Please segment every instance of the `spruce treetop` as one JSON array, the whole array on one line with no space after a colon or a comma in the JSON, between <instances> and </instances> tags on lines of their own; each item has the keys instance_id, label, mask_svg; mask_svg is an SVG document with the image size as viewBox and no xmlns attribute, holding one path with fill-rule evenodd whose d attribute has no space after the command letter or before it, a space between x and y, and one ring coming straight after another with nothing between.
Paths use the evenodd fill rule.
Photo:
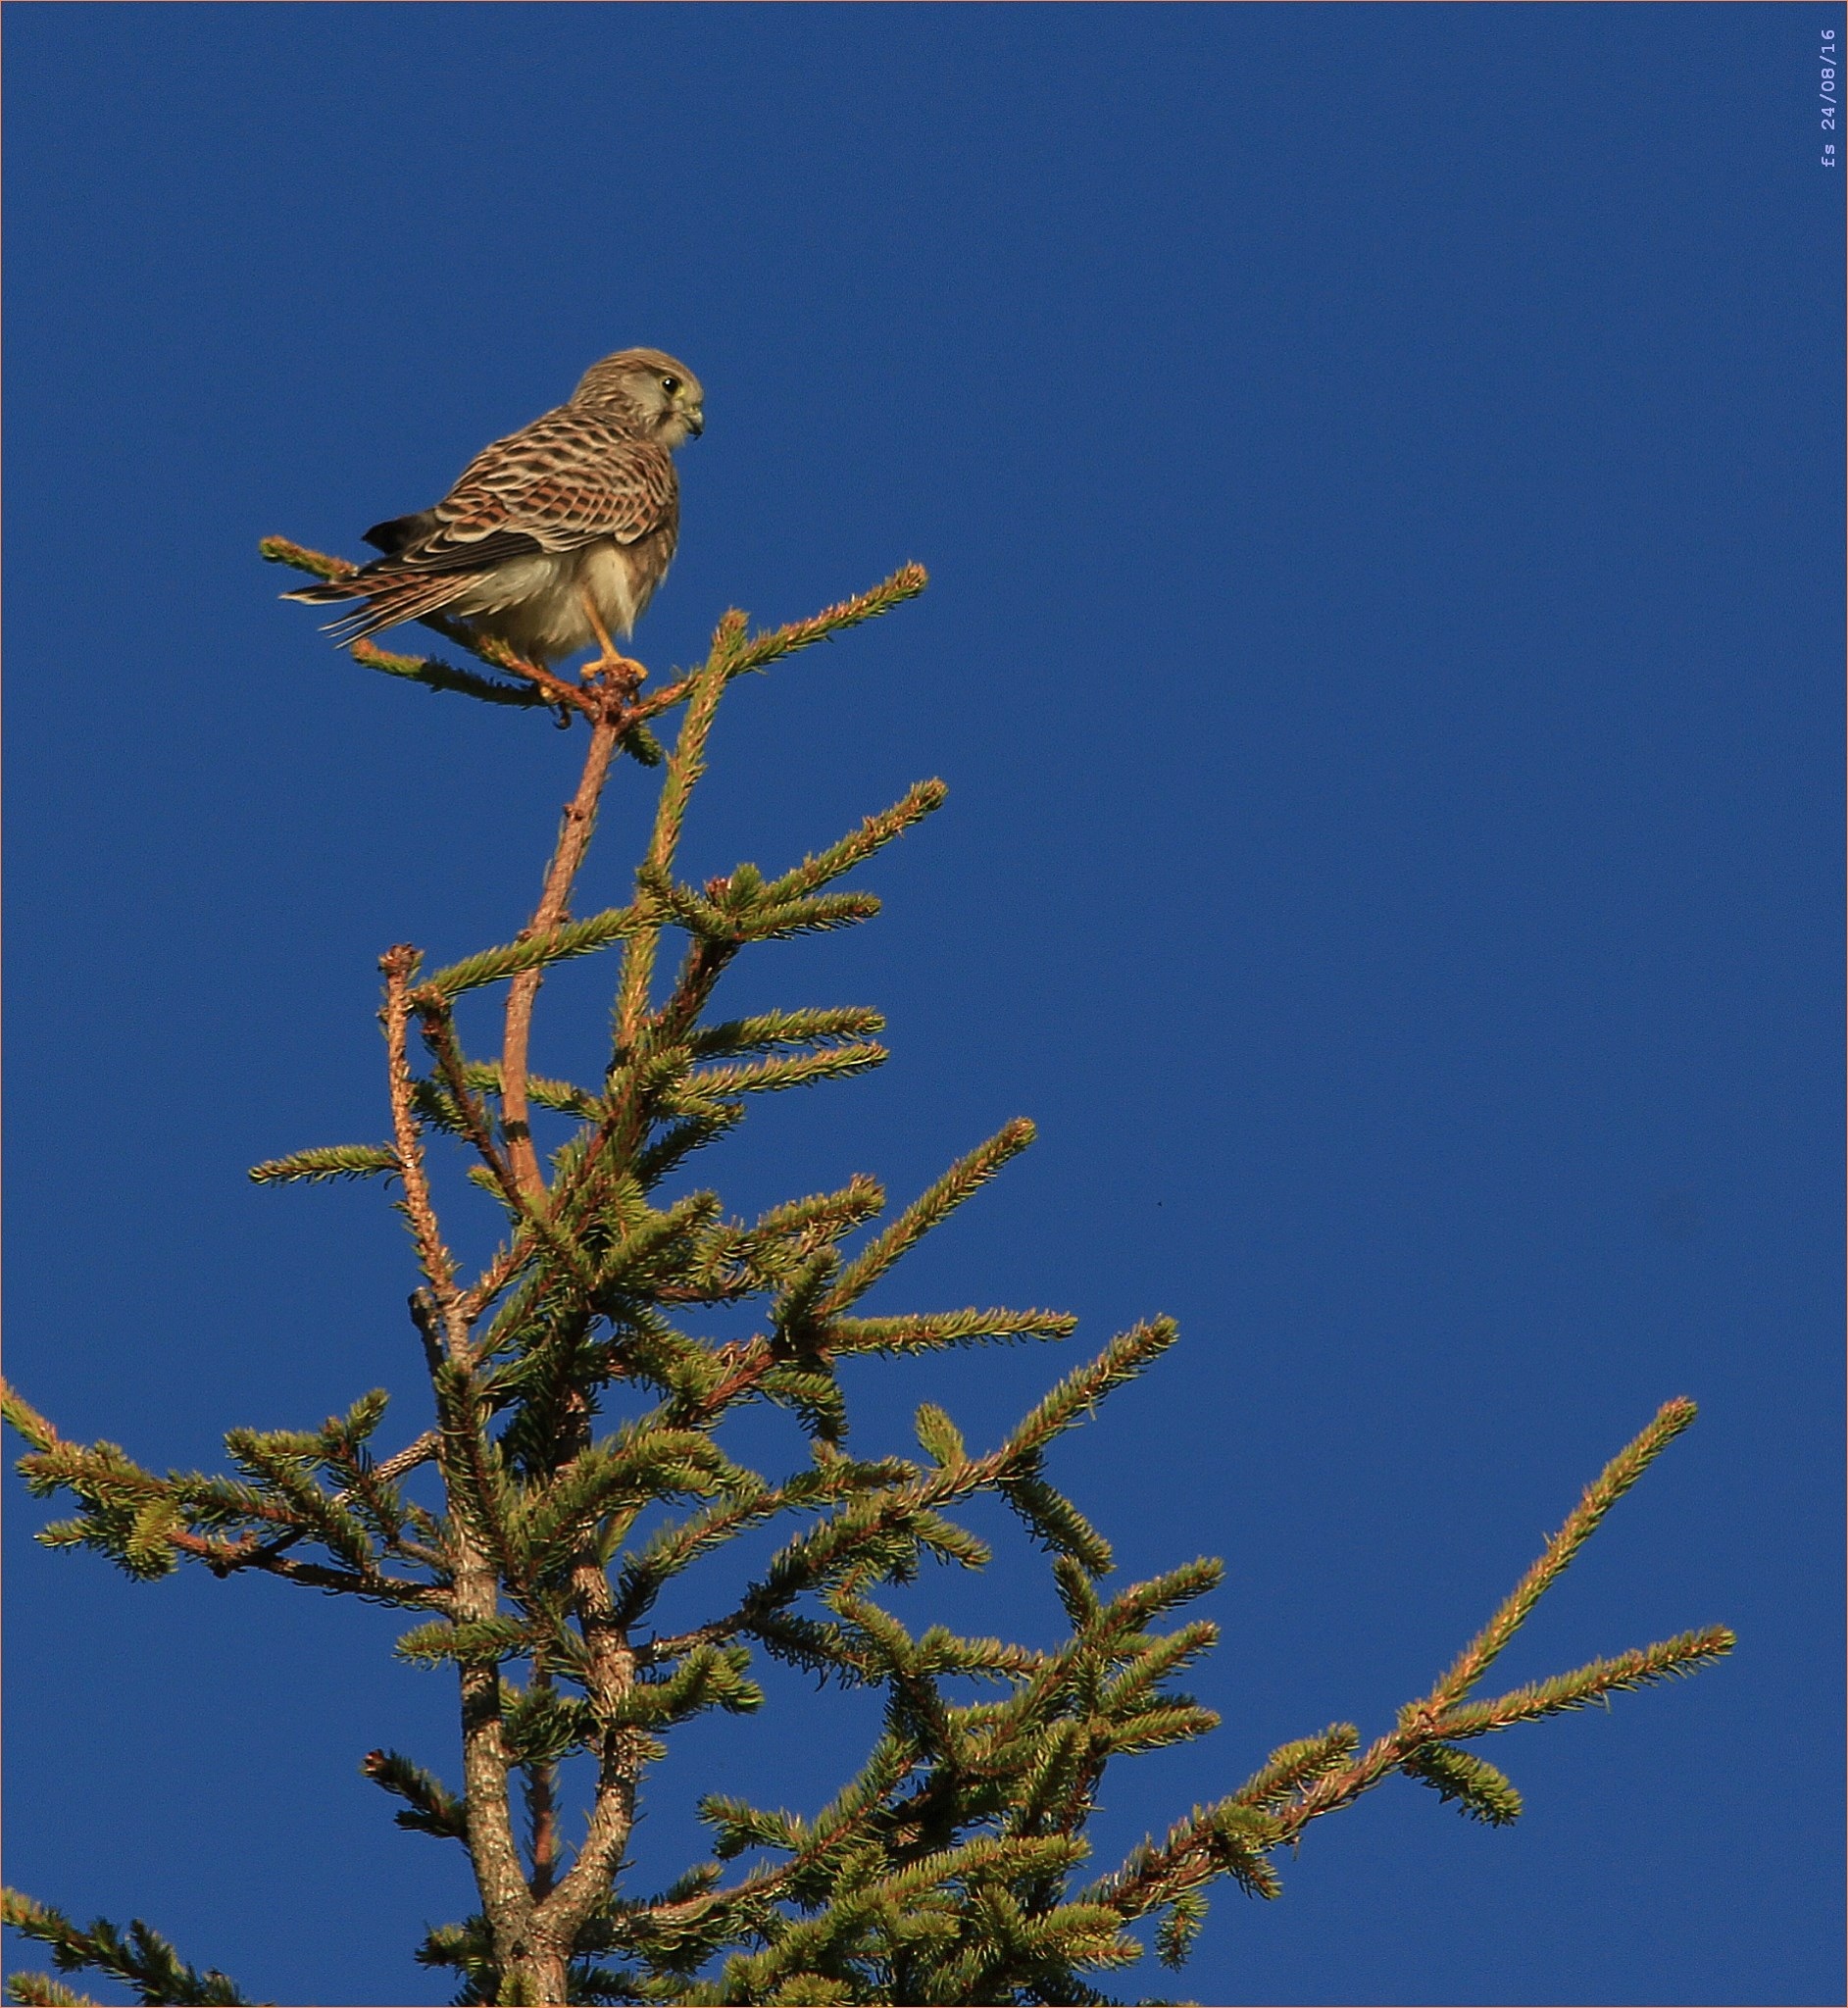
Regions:
<instances>
[{"instance_id":1,"label":"spruce treetop","mask_svg":"<svg viewBox=\"0 0 1848 2008\"><path fill-rule=\"evenodd\" d=\"M902 1206L866 1174L744 1219L690 1171L740 1123L755 1095L849 1078L884 1062L877 1010L844 1004L722 1016L722 978L755 944L863 924L879 901L842 881L944 803L934 778L799 862L687 882L675 862L722 701L734 680L900 607L926 583L910 565L811 619L758 632L735 611L720 620L704 663L647 692L625 663L570 679L436 613L473 666L354 643L353 659L392 678L583 728L583 760L528 924L512 939L432 970L410 944L380 957L386 1114L375 1138L297 1150L252 1170L265 1185L376 1178L403 1218L418 1278L408 1308L428 1405L390 1449L382 1388L310 1429L227 1431L225 1473L154 1472L115 1443L72 1440L11 1387L4 1396L31 1491L76 1502L39 1540L97 1552L141 1581L195 1563L220 1578L252 1572L402 1610L399 1655L456 1682L461 1767L448 1783L408 1754L375 1748L359 1768L397 1803L397 1824L467 1851L479 1898L473 1916L427 1933L417 1957L455 1976L459 2003L1082 2003L1147 1953L1182 1965L1216 1884L1275 1896L1278 1856L1314 1822L1402 1773L1475 1820L1506 1826L1522 1809L1516 1786L1472 1747L1484 1735L1700 1668L1731 1648L1731 1633L1710 1627L1483 1698L1483 1677L1611 1507L1695 1416L1672 1400L1588 1488L1530 1570L1432 1686L1370 1742L1344 1722L1274 1748L1242 1783L1193 1807L1112 1868L1095 1864L1086 1832L1112 1761L1203 1737L1219 1719L1176 1683L1219 1637L1212 1620L1185 1614L1222 1577L1209 1557L1117 1587L1110 1545L1049 1475L1058 1442L1175 1341L1173 1322L1152 1317L1071 1368L1000 1441L971 1446L944 1406L917 1409L915 1453L859 1455L841 1362L1073 1334L1075 1319L1046 1308L867 1309L865 1301L906 1254L1033 1141L1031 1124L1013 1119ZM762 1658L881 1694L883 1725L860 1771L811 1812L759 1807L715 1790L699 1802L712 1852L660 1891L632 1888L625 1859L654 1767L678 1727L707 1711L758 1712ZM1046 1556L1068 1633L1050 1648L906 1627L883 1594L932 1561L980 1570L990 1550L956 1515L983 1493L1000 1498ZM100 1971L151 2002L241 2002L224 1974L191 1968L148 1926L87 1925L9 1890L5 1922L48 1946L60 1972ZM608 1064L583 1082L532 1071L533 1013L548 969L592 954L614 962ZM624 761L654 776L656 811L627 904L580 916L572 899L606 788ZM478 1272L459 1263L436 1197L431 1149L457 1140L502 1237ZM757 1470L721 1443L726 1419L768 1404L800 1430L791 1468ZM500 992L498 1044L469 1051L457 1006L479 990ZM357 568L276 537L264 556L334 584ZM49 1975L14 1974L16 2002L82 2000ZM725 1306L753 1306L751 1336L718 1340L701 1321ZM770 1528L779 1543L753 1575L735 1544ZM563 1765L581 1755L594 1773L585 1803L573 1805Z\"/></svg>"}]
</instances>

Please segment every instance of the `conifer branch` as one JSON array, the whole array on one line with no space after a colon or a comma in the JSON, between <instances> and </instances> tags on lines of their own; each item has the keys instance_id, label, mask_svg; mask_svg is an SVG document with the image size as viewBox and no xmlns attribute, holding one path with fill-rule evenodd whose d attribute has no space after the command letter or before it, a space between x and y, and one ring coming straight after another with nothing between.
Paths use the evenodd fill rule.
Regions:
<instances>
[{"instance_id":1,"label":"conifer branch","mask_svg":"<svg viewBox=\"0 0 1848 2008\"><path fill-rule=\"evenodd\" d=\"M395 1454L373 1467L351 1486L331 1495L331 1504L340 1505L365 1490L381 1491L434 1456L439 1442L438 1431L426 1431ZM245 1567L270 1568L271 1562L304 1537L302 1530L294 1530L266 1544L251 1546L207 1560L217 1575L227 1575ZM422 1546L395 1540L391 1544L412 1559L427 1566L440 1566L440 1558Z\"/></svg>"},{"instance_id":2,"label":"conifer branch","mask_svg":"<svg viewBox=\"0 0 1848 2008\"><path fill-rule=\"evenodd\" d=\"M1609 1463L1516 1587L1432 1690L1427 1705L1438 1711L1467 1695L1622 1495L1633 1485L1659 1454L1697 1418L1696 1404L1683 1397L1666 1403L1647 1428Z\"/></svg>"},{"instance_id":3,"label":"conifer branch","mask_svg":"<svg viewBox=\"0 0 1848 2008\"><path fill-rule=\"evenodd\" d=\"M917 782L898 803L880 814L866 818L860 827L821 853L805 858L802 865L764 886L762 896L767 903L777 904L804 897L860 865L941 806L947 797L947 785L938 778Z\"/></svg>"},{"instance_id":4,"label":"conifer branch","mask_svg":"<svg viewBox=\"0 0 1848 2008\"><path fill-rule=\"evenodd\" d=\"M1010 1436L1005 1455L1017 1467L1037 1457L1053 1439L1087 1417L1106 1394L1139 1375L1151 1361L1174 1344L1179 1333L1173 1319L1160 1318L1142 1323L1111 1340L1099 1357L1058 1382Z\"/></svg>"},{"instance_id":5,"label":"conifer branch","mask_svg":"<svg viewBox=\"0 0 1848 2008\"><path fill-rule=\"evenodd\" d=\"M1445 1743L1429 1743L1420 1748L1401 1762L1400 1770L1436 1789L1441 1802L1456 1802L1465 1816L1493 1826L1513 1825L1523 1809L1521 1793L1495 1766Z\"/></svg>"},{"instance_id":6,"label":"conifer branch","mask_svg":"<svg viewBox=\"0 0 1848 2008\"><path fill-rule=\"evenodd\" d=\"M557 701L536 683L503 682L435 658L404 656L385 650L363 638L349 645L349 654L355 662L388 675L414 681L433 690L451 691L503 707L551 709Z\"/></svg>"},{"instance_id":7,"label":"conifer branch","mask_svg":"<svg viewBox=\"0 0 1848 2008\"><path fill-rule=\"evenodd\" d=\"M1351 1759L1359 1741L1359 1732L1352 1724L1334 1724L1318 1735L1281 1745L1231 1798L1233 1803L1268 1811L1285 1804L1300 1792Z\"/></svg>"},{"instance_id":8,"label":"conifer branch","mask_svg":"<svg viewBox=\"0 0 1848 2008\"><path fill-rule=\"evenodd\" d=\"M1350 1803L1396 1770L1405 1769L1460 1802L1467 1815L1504 1825L1518 1815L1521 1796L1499 1772L1461 1752L1443 1754L1450 1743L1608 1699L1609 1695L1696 1671L1731 1650L1735 1637L1726 1628L1709 1628L1536 1682L1490 1702L1467 1703L1464 1697L1617 1501L1695 1416L1694 1404L1678 1398L1666 1404L1649 1426L1607 1466L1495 1615L1424 1698L1402 1708L1396 1732L1376 1739L1360 1758L1336 1770L1324 1770L1279 1816L1279 1842L1292 1840L1311 1820Z\"/></svg>"},{"instance_id":9,"label":"conifer branch","mask_svg":"<svg viewBox=\"0 0 1848 2008\"><path fill-rule=\"evenodd\" d=\"M0 1379L0 1418L27 1440L35 1453L49 1452L62 1441L54 1425L26 1401L4 1379Z\"/></svg>"},{"instance_id":10,"label":"conifer branch","mask_svg":"<svg viewBox=\"0 0 1848 2008\"><path fill-rule=\"evenodd\" d=\"M393 1816L396 1824L407 1829L467 1841L467 1820L465 1804L427 1772L394 1750L374 1749L361 1763L361 1773L388 1791L410 1802L408 1809Z\"/></svg>"},{"instance_id":11,"label":"conifer branch","mask_svg":"<svg viewBox=\"0 0 1848 2008\"><path fill-rule=\"evenodd\" d=\"M829 1318L821 1332L829 1351L836 1353L880 1352L907 1353L979 1341L1010 1341L1023 1338L1057 1339L1070 1336L1078 1323L1074 1315L1037 1310L969 1309L946 1313L898 1315L879 1318Z\"/></svg>"},{"instance_id":12,"label":"conifer branch","mask_svg":"<svg viewBox=\"0 0 1848 2008\"><path fill-rule=\"evenodd\" d=\"M872 1042L826 1048L817 1052L686 1071L674 1098L695 1102L755 1092L777 1091L825 1079L844 1079L882 1064L889 1056L885 1048Z\"/></svg>"},{"instance_id":13,"label":"conifer branch","mask_svg":"<svg viewBox=\"0 0 1848 2008\"><path fill-rule=\"evenodd\" d=\"M692 1030L685 1044L692 1058L732 1057L755 1052L772 1052L786 1045L824 1044L871 1039L886 1028L883 1013L861 1007L840 1007L829 1009L771 1012Z\"/></svg>"},{"instance_id":14,"label":"conifer branch","mask_svg":"<svg viewBox=\"0 0 1848 2008\"><path fill-rule=\"evenodd\" d=\"M743 639L745 616L732 616L736 624L726 661L727 678L735 678L875 618L922 593L929 580L924 566L910 562L876 585L824 610L821 614Z\"/></svg>"},{"instance_id":15,"label":"conifer branch","mask_svg":"<svg viewBox=\"0 0 1848 2008\"><path fill-rule=\"evenodd\" d=\"M1737 1639L1728 1628L1710 1627L1607 1659L1596 1660L1563 1675L1528 1684L1489 1701L1460 1704L1445 1710L1436 1723L1443 1735L1453 1739L1470 1737L1554 1714L1604 1703L1611 1694L1635 1690L1661 1680L1685 1677L1731 1651Z\"/></svg>"},{"instance_id":16,"label":"conifer branch","mask_svg":"<svg viewBox=\"0 0 1848 2008\"><path fill-rule=\"evenodd\" d=\"M583 1254L551 1219L542 1179L529 1191L495 1143L487 1118L469 1083L469 1071L455 1036L452 1019L445 1003L425 989L414 994L423 1032L442 1075L460 1130L475 1149L492 1183L529 1235L557 1258L587 1295L595 1290L596 1277ZM467 1324L467 1298L458 1297L458 1318ZM524 1106L524 1078L521 1082L520 1103ZM538 1180L535 1160L532 1176ZM524 1070L524 1049L519 1064Z\"/></svg>"},{"instance_id":17,"label":"conifer branch","mask_svg":"<svg viewBox=\"0 0 1848 2008\"><path fill-rule=\"evenodd\" d=\"M592 952L641 930L648 925L645 916L633 907L611 909L574 923L566 923L541 934L524 935L514 943L481 952L435 973L423 986L448 1000L474 988Z\"/></svg>"},{"instance_id":18,"label":"conifer branch","mask_svg":"<svg viewBox=\"0 0 1848 2008\"><path fill-rule=\"evenodd\" d=\"M705 746L726 679L727 663L743 628L743 616L728 612L716 629L707 665L689 679L688 699L674 750L668 762L648 848L637 876L638 887L648 875L660 878L671 874L690 794L704 771ZM647 1009L658 936L658 926L640 929L627 939L619 985L616 1020L618 1044L624 1049L636 1046Z\"/></svg>"},{"instance_id":19,"label":"conifer branch","mask_svg":"<svg viewBox=\"0 0 1848 2008\"><path fill-rule=\"evenodd\" d=\"M956 1163L842 1270L836 1282L817 1305L817 1317L830 1317L859 1299L905 1254L1034 1139L1034 1126L1024 1119L1015 1119L991 1138Z\"/></svg>"},{"instance_id":20,"label":"conifer branch","mask_svg":"<svg viewBox=\"0 0 1848 2008\"><path fill-rule=\"evenodd\" d=\"M807 620L794 623L747 638L748 618L736 609L725 614L715 636L715 652L723 641L724 681L767 667L770 663L874 619L921 593L928 580L923 566L907 565L880 583ZM701 670L681 673L649 696L634 700L628 708L629 729L640 736L647 721L690 699L712 664L711 656ZM343 577L351 569L339 561L321 559L321 563L340 566L339 570L315 576ZM319 557L291 546L302 557ZM280 546L284 540L269 539L266 544Z\"/></svg>"},{"instance_id":21,"label":"conifer branch","mask_svg":"<svg viewBox=\"0 0 1848 2008\"><path fill-rule=\"evenodd\" d=\"M472 1144L480 1160L517 1213L522 1208L523 1192L508 1159L496 1144L488 1115L476 1097L455 1031L453 1017L446 1000L425 987L414 994L412 1000L425 1045L436 1064L446 1091L444 1103L461 1134ZM524 1081L520 1095L524 1104Z\"/></svg>"},{"instance_id":22,"label":"conifer branch","mask_svg":"<svg viewBox=\"0 0 1848 2008\"><path fill-rule=\"evenodd\" d=\"M296 1181L329 1181L342 1179L365 1178L398 1171L398 1158L389 1146L356 1144L310 1148L254 1166L247 1176L258 1184Z\"/></svg>"},{"instance_id":23,"label":"conifer branch","mask_svg":"<svg viewBox=\"0 0 1848 2008\"><path fill-rule=\"evenodd\" d=\"M0 1922L51 1947L54 1964L64 1973L91 1969L130 1985L142 2003L202 2004L202 2008L239 2008L248 2000L227 1977L216 1969L199 1970L180 1961L172 1944L139 1919L132 1920L125 1933L100 1917L87 1928L78 1928L69 1917L9 1887L0 1893ZM15 1987L15 1999L67 2000L78 1999L52 1983L34 1996L22 1996ZM14 1976L14 1983L29 1977Z\"/></svg>"},{"instance_id":24,"label":"conifer branch","mask_svg":"<svg viewBox=\"0 0 1848 2008\"><path fill-rule=\"evenodd\" d=\"M268 536L259 540L258 553L267 562L283 564L323 581L333 581L351 577L360 567L351 561L316 551L280 536Z\"/></svg>"},{"instance_id":25,"label":"conifer branch","mask_svg":"<svg viewBox=\"0 0 1848 2008\"><path fill-rule=\"evenodd\" d=\"M80 1994L46 1975L14 1972L7 1977L8 1997L25 2008L101 2008L91 1997Z\"/></svg>"},{"instance_id":26,"label":"conifer branch","mask_svg":"<svg viewBox=\"0 0 1848 2008\"><path fill-rule=\"evenodd\" d=\"M533 1104L584 1121L595 1121L602 1113L601 1099L590 1091L563 1079L528 1075L526 1085L528 1097ZM498 1061L470 1060L463 1068L466 1081L472 1091L500 1097L502 1074Z\"/></svg>"}]
</instances>

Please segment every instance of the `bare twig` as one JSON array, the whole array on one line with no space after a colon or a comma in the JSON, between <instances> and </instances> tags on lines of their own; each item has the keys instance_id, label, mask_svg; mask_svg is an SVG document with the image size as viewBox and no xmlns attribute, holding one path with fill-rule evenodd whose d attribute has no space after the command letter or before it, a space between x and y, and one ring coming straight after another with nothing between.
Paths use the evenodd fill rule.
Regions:
<instances>
[{"instance_id":1,"label":"bare twig","mask_svg":"<svg viewBox=\"0 0 1848 2008\"><path fill-rule=\"evenodd\" d=\"M386 951L379 966L386 979L386 1001L383 1012L388 1051L388 1081L396 1149L405 1195L403 1206L443 1328L443 1340L451 1358L466 1356L469 1330L460 1313L453 1258L443 1242L431 1196L415 1109L415 1086L409 1060L410 982L421 958L417 949L401 943Z\"/></svg>"},{"instance_id":2,"label":"bare twig","mask_svg":"<svg viewBox=\"0 0 1848 2008\"><path fill-rule=\"evenodd\" d=\"M559 678L540 665L522 657L500 642L471 633L466 628L439 615L424 616L424 624L473 651L481 659L509 673L526 678L546 694L549 701L565 710L576 710L595 724L601 713L600 693Z\"/></svg>"},{"instance_id":3,"label":"bare twig","mask_svg":"<svg viewBox=\"0 0 1848 2008\"><path fill-rule=\"evenodd\" d=\"M572 887L589 843L614 752L630 718L619 690L603 690L593 719L590 743L576 792L565 811L537 908L521 939L551 930L568 918ZM531 1015L543 973L535 969L515 978L510 984L505 1016L500 1093L501 1118L515 1175L523 1190L536 1199L545 1187L532 1139L526 1087Z\"/></svg>"},{"instance_id":4,"label":"bare twig","mask_svg":"<svg viewBox=\"0 0 1848 2008\"><path fill-rule=\"evenodd\" d=\"M535 1760L526 1764L524 1792L529 1825L529 1836L532 1870L530 1884L534 1897L542 1901L555 1885L562 1847L558 1801L558 1767L555 1761ZM551 1674L542 1659L535 1662L531 1683L533 1690L552 1689Z\"/></svg>"},{"instance_id":5,"label":"bare twig","mask_svg":"<svg viewBox=\"0 0 1848 2008\"><path fill-rule=\"evenodd\" d=\"M253 1567L308 1585L425 1608L441 1601L444 1592L435 1586L384 1576L375 1570L358 1572L294 1561L280 1551L280 1544L245 1547L244 1542L227 1542L175 1530L167 1536L176 1550L206 1562L218 1574L227 1574L234 1568Z\"/></svg>"},{"instance_id":6,"label":"bare twig","mask_svg":"<svg viewBox=\"0 0 1848 2008\"><path fill-rule=\"evenodd\" d=\"M438 1433L432 1430L424 1432L401 1450L375 1466L372 1475L375 1481L389 1483L430 1459L438 1447ZM349 1495L343 1491L335 1497L342 1501Z\"/></svg>"}]
</instances>

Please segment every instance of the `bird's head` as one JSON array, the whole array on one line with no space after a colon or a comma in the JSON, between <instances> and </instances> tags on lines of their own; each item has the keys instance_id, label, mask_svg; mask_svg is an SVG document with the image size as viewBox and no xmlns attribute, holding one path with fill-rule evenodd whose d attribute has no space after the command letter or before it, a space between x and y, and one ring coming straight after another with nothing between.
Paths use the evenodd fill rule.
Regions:
<instances>
[{"instance_id":1,"label":"bird's head","mask_svg":"<svg viewBox=\"0 0 1848 2008\"><path fill-rule=\"evenodd\" d=\"M591 366L574 394L573 403L620 407L643 434L670 449L703 432L703 388L688 368L664 352L646 347L620 351Z\"/></svg>"}]
</instances>

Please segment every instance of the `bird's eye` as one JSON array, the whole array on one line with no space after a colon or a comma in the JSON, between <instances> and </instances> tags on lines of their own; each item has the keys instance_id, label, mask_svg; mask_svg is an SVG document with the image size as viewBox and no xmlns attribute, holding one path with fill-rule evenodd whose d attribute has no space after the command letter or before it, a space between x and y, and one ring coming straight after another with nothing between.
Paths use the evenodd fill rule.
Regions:
<instances>
[{"instance_id":1,"label":"bird's eye","mask_svg":"<svg viewBox=\"0 0 1848 2008\"><path fill-rule=\"evenodd\" d=\"M680 387L680 379L671 375L666 375L661 379L661 383L664 390L671 396L677 392Z\"/></svg>"}]
</instances>

